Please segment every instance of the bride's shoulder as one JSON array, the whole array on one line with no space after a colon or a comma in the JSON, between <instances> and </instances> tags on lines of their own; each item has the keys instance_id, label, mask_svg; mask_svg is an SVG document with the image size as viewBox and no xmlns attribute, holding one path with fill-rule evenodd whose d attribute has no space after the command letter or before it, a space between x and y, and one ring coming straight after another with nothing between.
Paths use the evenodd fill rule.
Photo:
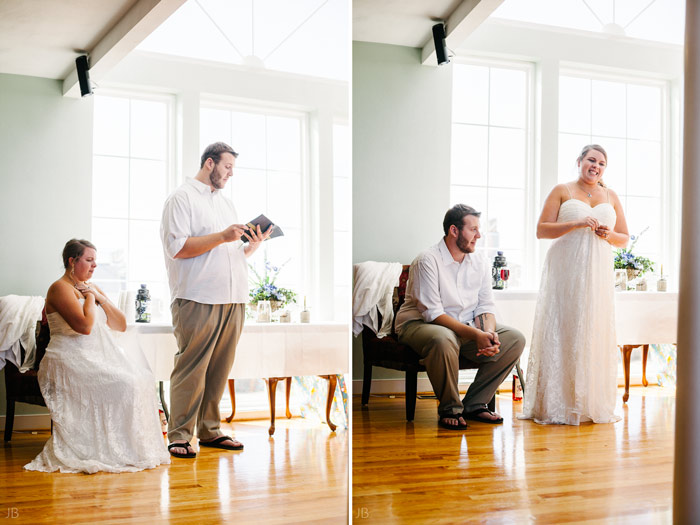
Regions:
<instances>
[{"instance_id":1,"label":"bride's shoulder","mask_svg":"<svg viewBox=\"0 0 700 525\"><path fill-rule=\"evenodd\" d=\"M51 284L48 290L46 298L47 304L52 302L73 299L79 299L79 292L72 285L61 278Z\"/></svg>"},{"instance_id":2,"label":"bride's shoulder","mask_svg":"<svg viewBox=\"0 0 700 525\"><path fill-rule=\"evenodd\" d=\"M568 183L559 183L554 186L550 192L550 196L553 197L559 198L566 197L562 200L568 200L570 197L570 193Z\"/></svg>"}]
</instances>

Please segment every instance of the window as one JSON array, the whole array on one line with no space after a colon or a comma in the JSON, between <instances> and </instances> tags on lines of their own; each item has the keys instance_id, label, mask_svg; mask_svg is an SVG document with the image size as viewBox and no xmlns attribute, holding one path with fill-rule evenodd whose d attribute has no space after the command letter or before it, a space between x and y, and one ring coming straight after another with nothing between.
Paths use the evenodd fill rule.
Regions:
<instances>
[{"instance_id":1,"label":"window","mask_svg":"<svg viewBox=\"0 0 700 525\"><path fill-rule=\"evenodd\" d=\"M658 82L631 81L569 74L560 76L559 131L559 182L571 181L578 177L575 161L584 145L592 143L601 144L608 153L609 160L603 181L620 196L631 236L648 229L640 238L634 249L635 254L648 257L655 262L655 271L662 264L664 219L668 214L662 213L664 195L668 195L668 174L665 139L666 85Z\"/></svg>"},{"instance_id":2,"label":"window","mask_svg":"<svg viewBox=\"0 0 700 525\"><path fill-rule=\"evenodd\" d=\"M531 212L529 208L532 175L530 147L531 123L531 67L526 64L507 64L455 63L453 70L451 173L451 187L450 204L463 203L471 206L482 212L481 219L482 236L480 248L492 259L499 250L503 251L511 271L509 287L519 287L533 281L534 253L534 230L530 220Z\"/></svg>"},{"instance_id":3,"label":"window","mask_svg":"<svg viewBox=\"0 0 700 525\"><path fill-rule=\"evenodd\" d=\"M352 192L351 181L351 155L350 130L348 125L335 123L333 127L333 205L334 245L334 295L335 305L334 309L335 319L342 320L350 319L351 274L351 233L352 207L351 196Z\"/></svg>"},{"instance_id":4,"label":"window","mask_svg":"<svg viewBox=\"0 0 700 525\"><path fill-rule=\"evenodd\" d=\"M301 301L310 288L305 278L304 269L309 267L308 252L304 247L308 240L303 227L307 220L303 212L309 208L305 182L306 118L304 114L261 109L239 108L211 105L200 108L200 152L213 142L223 141L231 145L238 154L233 177L223 190L224 194L234 202L240 222L245 223L263 213L282 228L285 235L267 243L248 260L261 272L266 259L277 268L283 265L276 281L277 285L294 290Z\"/></svg>"},{"instance_id":5,"label":"window","mask_svg":"<svg viewBox=\"0 0 700 525\"><path fill-rule=\"evenodd\" d=\"M167 299L169 293L159 231L163 203L167 197L171 172L171 99L166 97L114 96L96 95L94 101L92 226L92 241L98 248L98 264L94 279L114 301L120 290L135 290L143 283L147 284L153 298ZM153 305L159 309L167 310L167 303Z\"/></svg>"}]
</instances>

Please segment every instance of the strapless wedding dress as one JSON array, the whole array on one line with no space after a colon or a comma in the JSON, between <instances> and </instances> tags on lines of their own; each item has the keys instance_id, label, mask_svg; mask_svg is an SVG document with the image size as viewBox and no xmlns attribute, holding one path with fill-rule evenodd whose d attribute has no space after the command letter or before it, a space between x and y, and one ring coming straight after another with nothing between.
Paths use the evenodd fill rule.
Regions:
<instances>
[{"instance_id":1,"label":"strapless wedding dress","mask_svg":"<svg viewBox=\"0 0 700 525\"><path fill-rule=\"evenodd\" d=\"M555 240L552 244L546 256L537 303L527 373L522 419L532 419L538 423L577 425L585 420L600 423L616 422L620 419L614 412L616 401L618 352L615 333L613 253L610 245L588 228L578 228ZM561 204L557 222L578 221L588 216L596 218L600 224L613 228L616 221L614 206L607 202L592 207L580 200L570 199Z\"/></svg>"},{"instance_id":2,"label":"strapless wedding dress","mask_svg":"<svg viewBox=\"0 0 700 525\"><path fill-rule=\"evenodd\" d=\"M47 314L51 338L38 373L39 385L53 421L53 433L40 454L23 468L28 470L95 473L99 471L116 472L133 472L151 468L170 461L160 427L153 375L145 364L145 359L135 362L119 347L106 323L106 315L102 308L98 307L95 322L89 335L77 334L57 312Z\"/></svg>"}]
</instances>

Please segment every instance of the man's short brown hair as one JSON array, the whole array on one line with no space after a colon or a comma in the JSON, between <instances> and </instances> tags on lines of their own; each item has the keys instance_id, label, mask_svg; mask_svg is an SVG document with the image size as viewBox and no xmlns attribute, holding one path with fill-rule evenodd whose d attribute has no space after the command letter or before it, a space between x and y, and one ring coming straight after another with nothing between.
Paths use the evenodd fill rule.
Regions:
<instances>
[{"instance_id":1,"label":"man's short brown hair","mask_svg":"<svg viewBox=\"0 0 700 525\"><path fill-rule=\"evenodd\" d=\"M464 204L456 204L446 212L443 222L444 235L448 235L449 231L451 225L455 225L460 231L464 223L463 222L464 217L468 215L472 215L479 218L482 212L478 212L473 208Z\"/></svg>"},{"instance_id":2,"label":"man's short brown hair","mask_svg":"<svg viewBox=\"0 0 700 525\"><path fill-rule=\"evenodd\" d=\"M238 157L238 153L234 151L232 147L223 142L218 142L208 145L202 154L200 168L202 168L208 158L211 158L215 164L219 163L223 154L228 153L232 154L234 158Z\"/></svg>"}]
</instances>

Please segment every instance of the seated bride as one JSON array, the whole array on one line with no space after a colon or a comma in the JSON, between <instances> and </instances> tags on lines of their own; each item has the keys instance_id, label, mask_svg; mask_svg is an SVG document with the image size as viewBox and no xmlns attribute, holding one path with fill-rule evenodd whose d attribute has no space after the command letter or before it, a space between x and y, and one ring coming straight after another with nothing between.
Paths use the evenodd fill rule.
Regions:
<instances>
[{"instance_id":1,"label":"seated bride","mask_svg":"<svg viewBox=\"0 0 700 525\"><path fill-rule=\"evenodd\" d=\"M96 267L96 249L89 241L72 239L66 243L63 251L64 275L50 286L46 299L46 310L51 338L38 372L39 385L53 422L53 433L41 452L25 469L47 472L132 472L151 468L170 462L161 431L155 392L155 382L150 370L133 362L117 344L111 330L126 331L126 320L122 313L97 286L88 282Z\"/></svg>"}]
</instances>

